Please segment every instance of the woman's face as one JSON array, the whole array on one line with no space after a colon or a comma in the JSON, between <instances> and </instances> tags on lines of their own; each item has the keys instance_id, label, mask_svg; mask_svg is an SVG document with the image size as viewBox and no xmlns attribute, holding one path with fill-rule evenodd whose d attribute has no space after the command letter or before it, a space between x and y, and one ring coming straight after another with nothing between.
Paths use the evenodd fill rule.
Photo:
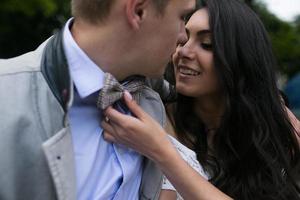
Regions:
<instances>
[{"instance_id":1,"label":"woman's face","mask_svg":"<svg viewBox=\"0 0 300 200\"><path fill-rule=\"evenodd\" d=\"M191 17L186 25L187 34L189 39L186 43L178 46L173 56L173 61L175 68L176 88L178 92L186 96L194 97L198 97L210 95L216 95L219 91L219 85L218 80L214 66L213 60L212 43L211 34L209 24L209 18L207 10L204 8L195 12Z\"/></svg>"}]
</instances>

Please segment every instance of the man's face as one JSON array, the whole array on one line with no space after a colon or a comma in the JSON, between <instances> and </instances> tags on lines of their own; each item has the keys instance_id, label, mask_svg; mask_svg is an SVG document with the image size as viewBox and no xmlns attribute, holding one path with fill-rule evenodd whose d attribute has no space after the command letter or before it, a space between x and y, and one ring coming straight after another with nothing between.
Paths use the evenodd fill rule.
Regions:
<instances>
[{"instance_id":1,"label":"man's face","mask_svg":"<svg viewBox=\"0 0 300 200\"><path fill-rule=\"evenodd\" d=\"M175 50L178 43L182 43L186 42L187 38L185 27L185 17L189 14L194 10L195 6L195 0L170 0L170 1L162 15L157 14L157 12L153 7L153 12L148 15L152 15L152 17L149 17L148 22L145 29L143 41L144 42L143 47L145 51L143 55L142 54L143 60L143 69L138 70L143 71L142 74L151 77L156 77L162 75L164 72L168 62L170 61L171 57Z\"/></svg>"}]
</instances>

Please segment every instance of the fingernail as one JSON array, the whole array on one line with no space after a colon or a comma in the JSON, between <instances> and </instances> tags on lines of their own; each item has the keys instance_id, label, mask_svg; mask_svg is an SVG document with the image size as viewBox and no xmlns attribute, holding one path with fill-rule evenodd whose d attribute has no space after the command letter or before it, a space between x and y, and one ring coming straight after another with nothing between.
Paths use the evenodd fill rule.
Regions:
<instances>
[{"instance_id":1,"label":"fingernail","mask_svg":"<svg viewBox=\"0 0 300 200\"><path fill-rule=\"evenodd\" d=\"M124 92L124 97L125 95L127 99L128 98L130 100L134 99L133 98L131 94L126 90Z\"/></svg>"}]
</instances>

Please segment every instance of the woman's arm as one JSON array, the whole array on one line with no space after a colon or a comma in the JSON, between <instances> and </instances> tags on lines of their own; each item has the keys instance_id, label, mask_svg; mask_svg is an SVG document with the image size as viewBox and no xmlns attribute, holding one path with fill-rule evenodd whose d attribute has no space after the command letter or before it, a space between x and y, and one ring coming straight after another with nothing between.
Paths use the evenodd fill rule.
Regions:
<instances>
[{"instance_id":1,"label":"woman's arm","mask_svg":"<svg viewBox=\"0 0 300 200\"><path fill-rule=\"evenodd\" d=\"M286 107L285 110L286 108L287 113L291 123L294 128L297 140L298 140L298 144L300 145L300 122L292 112Z\"/></svg>"},{"instance_id":2,"label":"woman's arm","mask_svg":"<svg viewBox=\"0 0 300 200\"><path fill-rule=\"evenodd\" d=\"M124 96L125 101L128 107L136 117L127 116L110 107L104 112L109 121L103 121L102 126L104 130L104 138L109 141L123 144L131 148L132 148L156 162L168 179L182 196L184 199L221 200L232 199L225 194L224 194L200 175L183 160L171 143L162 127L136 104L132 99L130 94L126 92Z\"/></svg>"},{"instance_id":3,"label":"woman's arm","mask_svg":"<svg viewBox=\"0 0 300 200\"><path fill-rule=\"evenodd\" d=\"M300 144L300 122L296 117L291 111L288 107L289 107L289 102L287 97L283 91L279 90L282 103L291 123L295 131L296 138L298 142L299 146Z\"/></svg>"},{"instance_id":4,"label":"woman's arm","mask_svg":"<svg viewBox=\"0 0 300 200\"><path fill-rule=\"evenodd\" d=\"M160 197L159 195L159 200L176 200L177 198L177 196L176 191L170 190L163 190L165 189L161 190Z\"/></svg>"}]
</instances>

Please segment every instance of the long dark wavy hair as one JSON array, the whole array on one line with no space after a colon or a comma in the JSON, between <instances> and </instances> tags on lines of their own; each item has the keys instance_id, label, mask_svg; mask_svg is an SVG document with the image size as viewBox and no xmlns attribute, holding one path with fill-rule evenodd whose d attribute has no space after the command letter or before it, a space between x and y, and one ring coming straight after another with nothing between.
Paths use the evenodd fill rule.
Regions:
<instances>
[{"instance_id":1,"label":"long dark wavy hair","mask_svg":"<svg viewBox=\"0 0 300 200\"><path fill-rule=\"evenodd\" d=\"M276 83L275 70L276 63L272 51L272 47L263 24L255 13L245 4L238 0L206 0L199 3L208 9L213 46L214 63L218 77L220 81L225 101L225 111L213 140L213 154L209 155L205 125L194 112L194 99L189 97L178 94L178 100L173 111L174 126L180 140L187 144L191 143L197 154L197 158L211 176L210 181L223 192L236 199L243 200L294 200L299 199L299 191L291 172L299 160L299 147L297 143L294 130L284 109Z\"/></svg>"}]
</instances>

